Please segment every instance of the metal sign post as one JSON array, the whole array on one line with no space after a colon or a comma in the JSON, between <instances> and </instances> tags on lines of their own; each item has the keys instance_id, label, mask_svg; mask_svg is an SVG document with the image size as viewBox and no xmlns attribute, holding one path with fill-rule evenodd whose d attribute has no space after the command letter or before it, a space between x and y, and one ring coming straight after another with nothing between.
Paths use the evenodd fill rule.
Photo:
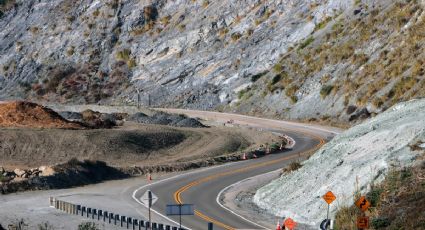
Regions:
<instances>
[{"instance_id":1,"label":"metal sign post","mask_svg":"<svg viewBox=\"0 0 425 230\"><path fill-rule=\"evenodd\" d=\"M166 215L169 216L175 215L179 215L179 225L180 230L182 229L182 215L194 215L194 208L193 204L178 204L174 205L167 205L166 208Z\"/></svg>"},{"instance_id":2,"label":"metal sign post","mask_svg":"<svg viewBox=\"0 0 425 230\"><path fill-rule=\"evenodd\" d=\"M331 192L333 191L329 191L322 197L328 205L327 208L327 215L326 220L323 221L321 225L321 229L327 229L330 224L331 221L329 219L330 205L336 198L336 196Z\"/></svg>"},{"instance_id":3,"label":"metal sign post","mask_svg":"<svg viewBox=\"0 0 425 230\"><path fill-rule=\"evenodd\" d=\"M141 202L147 207L148 207L149 222L149 226L150 230L152 228L151 213L151 208L154 203L158 200L158 197L153 193L149 190L148 189L140 199Z\"/></svg>"}]
</instances>

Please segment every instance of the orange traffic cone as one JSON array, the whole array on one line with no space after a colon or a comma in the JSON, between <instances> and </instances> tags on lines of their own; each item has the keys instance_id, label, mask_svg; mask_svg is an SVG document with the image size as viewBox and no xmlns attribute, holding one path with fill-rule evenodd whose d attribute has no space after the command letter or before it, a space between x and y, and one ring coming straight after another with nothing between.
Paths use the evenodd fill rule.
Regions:
<instances>
[{"instance_id":1,"label":"orange traffic cone","mask_svg":"<svg viewBox=\"0 0 425 230\"><path fill-rule=\"evenodd\" d=\"M276 230L282 230L280 224L278 220Z\"/></svg>"},{"instance_id":2,"label":"orange traffic cone","mask_svg":"<svg viewBox=\"0 0 425 230\"><path fill-rule=\"evenodd\" d=\"M147 175L147 179L149 183L150 182L152 181L152 177L150 173Z\"/></svg>"},{"instance_id":3,"label":"orange traffic cone","mask_svg":"<svg viewBox=\"0 0 425 230\"><path fill-rule=\"evenodd\" d=\"M243 153L242 160L246 160L247 158L246 157L246 153Z\"/></svg>"}]
</instances>

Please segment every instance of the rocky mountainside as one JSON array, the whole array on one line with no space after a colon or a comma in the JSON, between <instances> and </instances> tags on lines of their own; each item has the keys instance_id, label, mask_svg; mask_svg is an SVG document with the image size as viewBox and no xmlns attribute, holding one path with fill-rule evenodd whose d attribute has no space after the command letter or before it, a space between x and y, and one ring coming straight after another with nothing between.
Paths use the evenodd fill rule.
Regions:
<instances>
[{"instance_id":1,"label":"rocky mountainside","mask_svg":"<svg viewBox=\"0 0 425 230\"><path fill-rule=\"evenodd\" d=\"M424 0L356 0L350 1L328 0L264 0L225 1L193 0L168 1L164 0L0 0L0 99L16 98L65 103L136 104L139 91L141 103L156 106L222 110L293 119L315 119L345 121L355 121L381 111L398 101L424 96Z\"/></svg>"}]
</instances>

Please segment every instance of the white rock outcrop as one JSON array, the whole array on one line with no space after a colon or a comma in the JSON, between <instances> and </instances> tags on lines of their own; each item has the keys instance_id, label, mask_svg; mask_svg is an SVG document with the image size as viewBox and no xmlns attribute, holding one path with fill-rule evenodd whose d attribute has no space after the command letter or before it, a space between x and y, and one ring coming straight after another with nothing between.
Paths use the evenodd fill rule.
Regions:
<instances>
[{"instance_id":1,"label":"white rock outcrop","mask_svg":"<svg viewBox=\"0 0 425 230\"><path fill-rule=\"evenodd\" d=\"M336 137L323 147L304 163L302 168L297 171L285 175L258 190L254 197L254 201L258 206L267 210L276 216L291 217L297 221L311 225L316 225L326 218L327 205L321 197L330 189L338 198L331 206L331 214L334 214L338 207L352 204L354 192L358 189L364 194L372 182L378 182L383 179L387 171L393 166L400 167L414 164L418 154L424 154L420 150L414 151L409 147L415 145L421 146L425 139L425 99L420 99L398 104L385 112L365 122L350 129Z\"/></svg>"}]
</instances>

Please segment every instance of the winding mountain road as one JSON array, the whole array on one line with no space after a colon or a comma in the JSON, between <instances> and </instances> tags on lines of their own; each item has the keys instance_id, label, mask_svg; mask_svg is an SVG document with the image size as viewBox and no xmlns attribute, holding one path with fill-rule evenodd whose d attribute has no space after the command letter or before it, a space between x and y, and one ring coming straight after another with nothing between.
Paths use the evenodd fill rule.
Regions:
<instances>
[{"instance_id":1,"label":"winding mountain road","mask_svg":"<svg viewBox=\"0 0 425 230\"><path fill-rule=\"evenodd\" d=\"M146 190L150 190L156 194L159 198L158 202L152 208L158 213L165 216L165 210L166 204L179 204L186 203L195 205L195 216L183 216L183 225L187 228L196 230L207 229L208 222L214 223L214 229L224 229L228 230L237 229L263 229L266 228L245 218L237 215L223 208L219 202L217 197L223 188L247 178L279 169L288 164L296 159L311 153L319 148L329 139L340 131L333 128L329 128L283 121L279 121L232 114L171 109L168 109L164 111L183 114L194 117L221 122L225 122L229 120L233 120L235 124L246 125L269 130L288 135L296 141L296 145L292 150L288 150L281 153L269 155L260 159L250 160L228 164L220 167L215 167L195 173L188 173L149 185L144 186L136 190L133 194L133 197L136 201ZM179 221L177 217L171 219L176 223Z\"/></svg>"},{"instance_id":2,"label":"winding mountain road","mask_svg":"<svg viewBox=\"0 0 425 230\"><path fill-rule=\"evenodd\" d=\"M295 160L316 150L342 130L332 128L306 124L258 118L240 115L211 112L169 109L161 109L170 112L177 113L221 123L233 120L235 125L245 125L261 129L265 129L291 136L297 142L293 149L276 154L272 154L262 158L232 163L180 173L161 174L155 175L154 182L149 184L141 177L105 182L97 184L75 188L59 190L35 191L5 195L0 195L0 223L12 223L17 217L24 218L30 225L30 229L36 229L41 221L47 221L59 229L74 230L82 221L91 221L90 218L67 214L49 207L48 200L51 196L73 203L108 211L131 217L147 219L147 208L141 205L138 200L147 189L152 190L159 198L158 202L153 206L153 222L176 225L178 221L177 217L170 218L165 216L165 210L166 204L186 203L195 204L196 216L183 216L183 226L195 230L202 230L207 229L207 222L214 222L214 229L263 229L266 228L246 218L236 215L219 204L217 197L223 189L237 182L253 176L280 169ZM121 229L120 227L99 222L102 229Z\"/></svg>"}]
</instances>

